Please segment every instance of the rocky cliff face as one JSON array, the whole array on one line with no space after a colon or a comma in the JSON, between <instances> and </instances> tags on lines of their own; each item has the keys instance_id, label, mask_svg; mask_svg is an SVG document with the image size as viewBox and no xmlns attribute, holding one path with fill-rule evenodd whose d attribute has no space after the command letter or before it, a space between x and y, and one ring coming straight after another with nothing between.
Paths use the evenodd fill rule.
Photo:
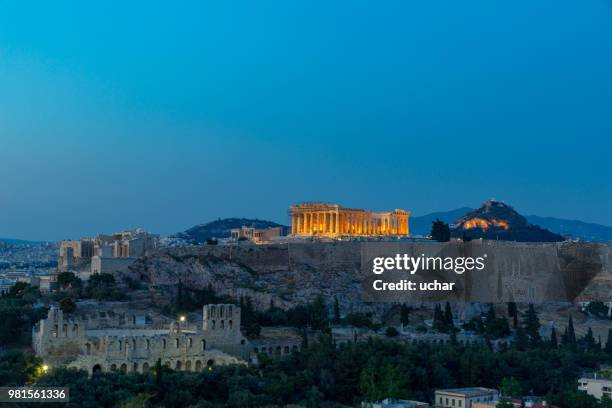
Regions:
<instances>
[{"instance_id":1,"label":"rocky cliff face","mask_svg":"<svg viewBox=\"0 0 612 408\"><path fill-rule=\"evenodd\" d=\"M250 296L258 307L266 308L272 299L278 307L288 307L313 300L318 295L322 295L331 304L336 296L344 311L383 311L389 308L389 304L367 304L362 299L362 280L365 274L361 269L363 242L326 242L265 245L205 246L165 249L137 261L130 269L131 278L145 282L152 288L172 290L180 281L187 287L204 288L210 284L218 293L233 297ZM609 297L612 292L612 247L608 245L570 242L543 244L522 244L485 242L486 248L475 248L476 243L453 243L450 249L439 243L398 243L397 252L419 255L423 252L475 253L485 251L490 254L491 267L500 277L489 279L492 292L499 290L499 286L522 279L526 282L546 275L548 284L563 296L578 300L591 296ZM469 250L459 246L473 245ZM500 297L499 301L509 301Z\"/></svg>"}]
</instances>

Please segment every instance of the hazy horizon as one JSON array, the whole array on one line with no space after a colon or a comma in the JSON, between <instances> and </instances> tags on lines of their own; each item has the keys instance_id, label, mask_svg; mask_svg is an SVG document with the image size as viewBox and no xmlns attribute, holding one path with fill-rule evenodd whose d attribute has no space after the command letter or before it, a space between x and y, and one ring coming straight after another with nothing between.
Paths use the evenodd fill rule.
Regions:
<instances>
[{"instance_id":1,"label":"hazy horizon","mask_svg":"<svg viewBox=\"0 0 612 408\"><path fill-rule=\"evenodd\" d=\"M612 4L609 0L580 3L564 0L459 3L446 0L438 2L338 2L204 4L196 1L175 4L155 1L140 4L59 2L30 6L23 2L4 5L0 24L0 237L37 240L74 238L138 226L167 235L217 218L238 217L266 219L286 224L289 204L304 201L330 201L345 206L378 210L404 208L418 215L464 207L476 207L491 196L506 202L522 214L555 217L612 225L612 187L609 164L612 151Z\"/></svg>"}]
</instances>

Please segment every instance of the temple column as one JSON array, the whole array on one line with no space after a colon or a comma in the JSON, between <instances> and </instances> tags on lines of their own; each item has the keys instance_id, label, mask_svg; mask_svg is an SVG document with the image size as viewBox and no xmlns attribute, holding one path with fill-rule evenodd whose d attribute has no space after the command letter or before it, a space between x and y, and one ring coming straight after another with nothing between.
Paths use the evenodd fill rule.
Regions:
<instances>
[{"instance_id":1,"label":"temple column","mask_svg":"<svg viewBox=\"0 0 612 408\"><path fill-rule=\"evenodd\" d=\"M297 224L297 216L296 214L292 214L292 223L291 228L292 228L291 232L292 234L296 234Z\"/></svg>"},{"instance_id":2,"label":"temple column","mask_svg":"<svg viewBox=\"0 0 612 408\"><path fill-rule=\"evenodd\" d=\"M338 218L339 214L337 211L335 214L334 212L334 232L336 235L339 234L339 222Z\"/></svg>"}]
</instances>

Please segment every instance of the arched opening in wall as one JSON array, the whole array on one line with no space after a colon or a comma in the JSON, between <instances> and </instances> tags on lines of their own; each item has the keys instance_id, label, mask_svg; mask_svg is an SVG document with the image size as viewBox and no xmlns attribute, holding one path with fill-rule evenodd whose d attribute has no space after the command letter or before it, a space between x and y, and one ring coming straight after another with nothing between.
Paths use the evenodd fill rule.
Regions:
<instances>
[{"instance_id":1,"label":"arched opening in wall","mask_svg":"<svg viewBox=\"0 0 612 408\"><path fill-rule=\"evenodd\" d=\"M209 367L212 367L215 363L213 359L209 359L206 364L208 368Z\"/></svg>"},{"instance_id":2,"label":"arched opening in wall","mask_svg":"<svg viewBox=\"0 0 612 408\"><path fill-rule=\"evenodd\" d=\"M168 368L172 367L171 366L171 365L170 361L166 361L164 365Z\"/></svg>"},{"instance_id":3,"label":"arched opening in wall","mask_svg":"<svg viewBox=\"0 0 612 408\"><path fill-rule=\"evenodd\" d=\"M224 307L222 306L220 306L219 311L219 317L222 318L224 317Z\"/></svg>"},{"instance_id":4,"label":"arched opening in wall","mask_svg":"<svg viewBox=\"0 0 612 408\"><path fill-rule=\"evenodd\" d=\"M229 320L228 323L228 328L231 330L233 328L233 324L232 320Z\"/></svg>"},{"instance_id":5,"label":"arched opening in wall","mask_svg":"<svg viewBox=\"0 0 612 408\"><path fill-rule=\"evenodd\" d=\"M73 331L76 335L78 331L78 324L75 323L73 326Z\"/></svg>"},{"instance_id":6,"label":"arched opening in wall","mask_svg":"<svg viewBox=\"0 0 612 408\"><path fill-rule=\"evenodd\" d=\"M132 371L134 372L138 372L138 364L139 363L135 362L133 364L133 369Z\"/></svg>"},{"instance_id":7,"label":"arched opening in wall","mask_svg":"<svg viewBox=\"0 0 612 408\"><path fill-rule=\"evenodd\" d=\"M181 361L177 361L175 365L175 370L182 370L182 363Z\"/></svg>"},{"instance_id":8,"label":"arched opening in wall","mask_svg":"<svg viewBox=\"0 0 612 408\"><path fill-rule=\"evenodd\" d=\"M245 341L243 338L240 343L242 345L246 344L245 343Z\"/></svg>"},{"instance_id":9,"label":"arched opening in wall","mask_svg":"<svg viewBox=\"0 0 612 408\"><path fill-rule=\"evenodd\" d=\"M133 339L132 342L132 347L135 351L136 347L136 339Z\"/></svg>"},{"instance_id":10,"label":"arched opening in wall","mask_svg":"<svg viewBox=\"0 0 612 408\"><path fill-rule=\"evenodd\" d=\"M67 336L68 330L68 326L67 324L63 324L63 333L66 337Z\"/></svg>"},{"instance_id":11,"label":"arched opening in wall","mask_svg":"<svg viewBox=\"0 0 612 408\"><path fill-rule=\"evenodd\" d=\"M111 371L116 371L117 367L116 364L112 364L110 368Z\"/></svg>"},{"instance_id":12,"label":"arched opening in wall","mask_svg":"<svg viewBox=\"0 0 612 408\"><path fill-rule=\"evenodd\" d=\"M191 360L190 362L189 360L185 362L185 371L191 371Z\"/></svg>"},{"instance_id":13,"label":"arched opening in wall","mask_svg":"<svg viewBox=\"0 0 612 408\"><path fill-rule=\"evenodd\" d=\"M258 347L255 347L254 349L254 353L257 353L255 354L259 353L259 351Z\"/></svg>"},{"instance_id":14,"label":"arched opening in wall","mask_svg":"<svg viewBox=\"0 0 612 408\"><path fill-rule=\"evenodd\" d=\"M166 339L162 339L162 348L165 349L166 349L167 344Z\"/></svg>"},{"instance_id":15,"label":"arched opening in wall","mask_svg":"<svg viewBox=\"0 0 612 408\"><path fill-rule=\"evenodd\" d=\"M95 364L92 369L92 374L96 374L97 373L102 372L102 368L100 364Z\"/></svg>"},{"instance_id":16,"label":"arched opening in wall","mask_svg":"<svg viewBox=\"0 0 612 408\"><path fill-rule=\"evenodd\" d=\"M123 343L120 339L119 344L119 350L121 351L123 348Z\"/></svg>"},{"instance_id":17,"label":"arched opening in wall","mask_svg":"<svg viewBox=\"0 0 612 408\"><path fill-rule=\"evenodd\" d=\"M146 341L146 348L147 350L150 349L150 341L148 338Z\"/></svg>"},{"instance_id":18,"label":"arched opening in wall","mask_svg":"<svg viewBox=\"0 0 612 408\"><path fill-rule=\"evenodd\" d=\"M143 362L142 371L143 373L147 373L149 370L149 365L146 361L144 364Z\"/></svg>"},{"instance_id":19,"label":"arched opening in wall","mask_svg":"<svg viewBox=\"0 0 612 408\"><path fill-rule=\"evenodd\" d=\"M233 313L233 307L231 304L228 309L228 317L232 317Z\"/></svg>"},{"instance_id":20,"label":"arched opening in wall","mask_svg":"<svg viewBox=\"0 0 612 408\"><path fill-rule=\"evenodd\" d=\"M221 329L225 329L225 322L226 321L222 320L220 322Z\"/></svg>"},{"instance_id":21,"label":"arched opening in wall","mask_svg":"<svg viewBox=\"0 0 612 408\"><path fill-rule=\"evenodd\" d=\"M212 320L212 329L214 330L216 327L216 321L214 320Z\"/></svg>"},{"instance_id":22,"label":"arched opening in wall","mask_svg":"<svg viewBox=\"0 0 612 408\"><path fill-rule=\"evenodd\" d=\"M175 340L175 347L178 348L179 348L179 340L177 337Z\"/></svg>"},{"instance_id":23,"label":"arched opening in wall","mask_svg":"<svg viewBox=\"0 0 612 408\"><path fill-rule=\"evenodd\" d=\"M202 367L202 362L199 360L198 359L195 363L195 371L197 372L201 371Z\"/></svg>"},{"instance_id":24,"label":"arched opening in wall","mask_svg":"<svg viewBox=\"0 0 612 408\"><path fill-rule=\"evenodd\" d=\"M284 354L289 354L289 346L285 346L284 349Z\"/></svg>"},{"instance_id":25,"label":"arched opening in wall","mask_svg":"<svg viewBox=\"0 0 612 408\"><path fill-rule=\"evenodd\" d=\"M205 350L206 348L206 343L205 339L202 339L201 342L201 350Z\"/></svg>"},{"instance_id":26,"label":"arched opening in wall","mask_svg":"<svg viewBox=\"0 0 612 408\"><path fill-rule=\"evenodd\" d=\"M281 353L281 346L277 346L275 352L276 355L280 355Z\"/></svg>"},{"instance_id":27,"label":"arched opening in wall","mask_svg":"<svg viewBox=\"0 0 612 408\"><path fill-rule=\"evenodd\" d=\"M91 352L91 345L90 343L86 343L85 348L86 346L86 353L88 356Z\"/></svg>"},{"instance_id":28,"label":"arched opening in wall","mask_svg":"<svg viewBox=\"0 0 612 408\"><path fill-rule=\"evenodd\" d=\"M293 345L292 350L293 351L298 351L298 346L297 345Z\"/></svg>"},{"instance_id":29,"label":"arched opening in wall","mask_svg":"<svg viewBox=\"0 0 612 408\"><path fill-rule=\"evenodd\" d=\"M127 364L125 363L123 363L120 368L121 372L123 373L127 373Z\"/></svg>"},{"instance_id":30,"label":"arched opening in wall","mask_svg":"<svg viewBox=\"0 0 612 408\"><path fill-rule=\"evenodd\" d=\"M58 326L56 323L54 326L53 334L52 332L53 337L58 337Z\"/></svg>"}]
</instances>

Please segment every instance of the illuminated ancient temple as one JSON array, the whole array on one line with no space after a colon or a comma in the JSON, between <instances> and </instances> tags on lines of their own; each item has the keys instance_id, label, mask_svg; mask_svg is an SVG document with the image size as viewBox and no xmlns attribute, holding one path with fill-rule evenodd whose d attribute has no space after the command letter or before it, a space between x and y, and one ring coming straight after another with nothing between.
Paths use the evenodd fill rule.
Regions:
<instances>
[{"instance_id":1,"label":"illuminated ancient temple","mask_svg":"<svg viewBox=\"0 0 612 408\"><path fill-rule=\"evenodd\" d=\"M409 212L401 209L385 212L377 212L361 209L344 208L337 204L323 203L303 203L290 206L291 228L291 234L297 236L327 236L331 237L346 236L409 236Z\"/></svg>"}]
</instances>

